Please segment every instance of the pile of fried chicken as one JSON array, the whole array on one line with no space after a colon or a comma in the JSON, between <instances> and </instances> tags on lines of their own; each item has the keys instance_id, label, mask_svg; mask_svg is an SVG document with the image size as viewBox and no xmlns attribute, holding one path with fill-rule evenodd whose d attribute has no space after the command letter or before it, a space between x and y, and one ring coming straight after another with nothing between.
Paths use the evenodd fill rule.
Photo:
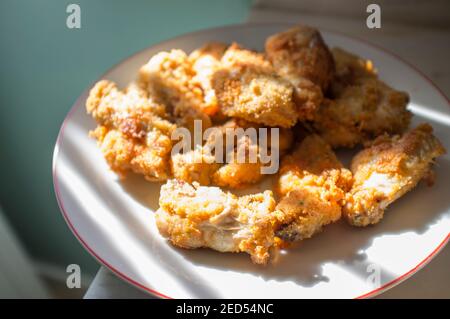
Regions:
<instances>
[{"instance_id":1,"label":"pile of fried chicken","mask_svg":"<svg viewBox=\"0 0 450 319\"><path fill-rule=\"evenodd\" d=\"M407 132L412 115L407 109L408 95L392 88L380 80L372 62L338 48L329 49L318 30L304 25L267 37L264 52L251 51L237 44L209 43L187 55L183 50L156 53L140 70L137 80L121 91L113 81L101 80L92 88L86 103L87 111L99 124L90 134L97 139L108 165L122 178L130 171L143 175L149 181L165 182L161 189L156 221L160 233L174 245L185 248L209 247L221 252L247 252L255 264L266 264L281 249L287 249L319 232L325 225L336 222L343 216L351 225L366 226L380 222L387 206L413 188L423 179L432 185L433 179L431 167L437 157L445 153L445 149L433 134L430 124L423 124ZM183 127L192 130L195 120L201 120L203 130L214 126L224 129L278 127L281 162L274 189L251 195L237 196L231 191L262 181L261 162L247 163L228 162L221 164L208 159L208 154L200 147L184 154L170 154L174 143L170 136L176 128ZM345 168L332 150L339 148L352 148L357 146L364 148L353 158L350 169ZM249 140L239 145L249 149L258 146Z\"/></svg>"}]
</instances>

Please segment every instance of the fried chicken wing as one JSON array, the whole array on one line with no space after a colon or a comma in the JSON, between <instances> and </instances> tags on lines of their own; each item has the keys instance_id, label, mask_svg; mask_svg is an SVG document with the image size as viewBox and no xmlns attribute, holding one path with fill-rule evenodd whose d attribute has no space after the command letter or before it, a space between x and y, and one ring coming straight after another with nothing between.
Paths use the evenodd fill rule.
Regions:
<instances>
[{"instance_id":1,"label":"fried chicken wing","mask_svg":"<svg viewBox=\"0 0 450 319\"><path fill-rule=\"evenodd\" d=\"M323 96L322 92L327 90L334 76L334 61L332 56L319 31L313 28L305 26L298 26L289 30L273 35L266 40L265 47L266 54L279 75L289 80L295 88L295 92L296 102L302 114L301 118L312 119L316 110L319 106Z\"/></svg>"},{"instance_id":2,"label":"fried chicken wing","mask_svg":"<svg viewBox=\"0 0 450 319\"><path fill-rule=\"evenodd\" d=\"M270 64L262 54L244 49L233 43L226 51L222 59L222 65L220 69L214 73L212 83L221 109L226 116L241 118L253 122L269 126L290 127L297 122L299 115L293 99L293 87L290 82L278 76Z\"/></svg>"},{"instance_id":3,"label":"fried chicken wing","mask_svg":"<svg viewBox=\"0 0 450 319\"><path fill-rule=\"evenodd\" d=\"M352 182L351 172L343 167L329 145L317 135L308 135L300 144L291 155L288 155L282 160L277 187L277 191L281 198L276 209L280 211L280 227L275 234L287 243L308 238L321 230L323 226L336 221L340 218L346 192L350 189Z\"/></svg>"},{"instance_id":4,"label":"fried chicken wing","mask_svg":"<svg viewBox=\"0 0 450 319\"><path fill-rule=\"evenodd\" d=\"M153 56L140 70L140 80L152 96L158 97L160 102L169 106L173 115L177 125L193 130L194 120L202 120L203 130L211 126L211 120L207 113L210 107L209 103L205 103L203 91L197 82L193 80L195 73L192 67L192 64L185 52L181 50L172 50L169 52L161 52Z\"/></svg>"},{"instance_id":5,"label":"fried chicken wing","mask_svg":"<svg viewBox=\"0 0 450 319\"><path fill-rule=\"evenodd\" d=\"M333 147L352 147L358 144L363 143L383 133L402 133L410 124L411 113L406 109L409 99L406 93L395 90L377 78L371 63L340 49L334 49L333 53L336 61L337 77L331 86L332 98L323 102L316 115L313 125L320 135Z\"/></svg>"},{"instance_id":6,"label":"fried chicken wing","mask_svg":"<svg viewBox=\"0 0 450 319\"><path fill-rule=\"evenodd\" d=\"M436 137L432 133L432 127L427 124L423 124L400 137L398 136L390 137L383 135L376 139L371 146L358 153L352 161L351 168L354 175L355 182L347 197L347 202L344 208L344 214L350 224L357 226L365 226L378 223L383 217L385 209L394 201L415 187L421 179L429 177L434 160L445 152L444 148Z\"/></svg>"},{"instance_id":7,"label":"fried chicken wing","mask_svg":"<svg viewBox=\"0 0 450 319\"><path fill-rule=\"evenodd\" d=\"M177 246L190 249L203 247L207 247L222 252L244 252L249 253L253 262L259 264L266 264L270 256L269 252L273 244L274 238L273 224L277 218L274 212L275 202L271 191L258 194L238 197L230 193L223 192L220 188L200 186L196 183L192 185L182 181L170 180L162 187L159 201L160 207L156 213L156 220L158 229L163 236L169 239L171 243Z\"/></svg>"},{"instance_id":8,"label":"fried chicken wing","mask_svg":"<svg viewBox=\"0 0 450 319\"><path fill-rule=\"evenodd\" d=\"M97 138L100 147L111 169L123 177L130 170L143 175L150 180L166 180L170 175L170 168L168 164L172 143L169 135L177 127L164 118L166 114L164 106L156 103L148 97L146 92L136 84L132 84L121 92L113 82L102 80L93 87L86 102L87 111L92 115L99 125L90 135Z\"/></svg>"}]
</instances>

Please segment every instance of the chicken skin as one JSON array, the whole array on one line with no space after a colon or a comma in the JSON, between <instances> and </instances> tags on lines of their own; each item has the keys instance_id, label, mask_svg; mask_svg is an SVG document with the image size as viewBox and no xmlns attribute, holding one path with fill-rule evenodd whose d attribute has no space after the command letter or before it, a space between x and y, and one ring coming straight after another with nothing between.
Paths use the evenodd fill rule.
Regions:
<instances>
[{"instance_id":1,"label":"chicken skin","mask_svg":"<svg viewBox=\"0 0 450 319\"><path fill-rule=\"evenodd\" d=\"M274 242L274 225L276 221L275 202L271 191L257 194L238 197L230 193L223 192L220 188L200 186L196 183L192 184L176 180L170 180L162 187L159 201L160 207L156 213L156 221L158 229L163 236L169 239L172 244L184 248L193 248L207 247L222 252L245 252L250 254L252 261L257 264L266 264L270 256L270 250Z\"/></svg>"},{"instance_id":2,"label":"chicken skin","mask_svg":"<svg viewBox=\"0 0 450 319\"><path fill-rule=\"evenodd\" d=\"M431 185L432 177L431 169L435 159L447 152L432 132L432 127L427 124L423 124L401 136L390 137L383 135L376 139L371 146L358 153L352 161L351 168L354 175L354 184L347 196L347 202L344 208L344 214L349 223L356 226L365 226L378 223L382 219L387 206L416 186L420 180L427 179Z\"/></svg>"},{"instance_id":3,"label":"chicken skin","mask_svg":"<svg viewBox=\"0 0 450 319\"><path fill-rule=\"evenodd\" d=\"M340 147L352 147L370 140L383 133L397 134L406 130L410 122L411 114L406 108L409 98L407 94L393 89L377 78L372 63L339 49L334 49L333 53L336 63L337 77L331 86L331 99L325 99L318 111L314 120L313 125L317 131L333 148Z\"/></svg>"},{"instance_id":4,"label":"chicken skin","mask_svg":"<svg viewBox=\"0 0 450 319\"><path fill-rule=\"evenodd\" d=\"M291 155L287 156L282 160L277 187L277 191L281 198L276 208L280 213L280 228L275 232L284 242L293 242L308 238L321 231L322 227L340 219L346 192L351 188L352 178L351 172L343 167L328 144L317 135L308 135L300 144Z\"/></svg>"},{"instance_id":5,"label":"chicken skin","mask_svg":"<svg viewBox=\"0 0 450 319\"><path fill-rule=\"evenodd\" d=\"M168 164L172 143L170 135L177 126L165 119L166 114L164 105L155 103L139 85L133 83L121 92L113 82L102 80L92 88L86 103L87 112L91 114L98 123L98 127L90 135L96 138L107 162L113 171L124 177L129 170L144 175L146 179L153 181L166 180L170 175L170 168Z\"/></svg>"},{"instance_id":6,"label":"chicken skin","mask_svg":"<svg viewBox=\"0 0 450 319\"><path fill-rule=\"evenodd\" d=\"M312 119L323 98L323 94L328 88L334 76L334 61L332 56L319 31L313 28L305 26L298 26L286 31L273 35L266 40L265 47L266 54L279 75L291 82L295 88L295 95L297 104L302 113L301 119Z\"/></svg>"},{"instance_id":7,"label":"chicken skin","mask_svg":"<svg viewBox=\"0 0 450 319\"><path fill-rule=\"evenodd\" d=\"M293 99L293 87L290 82L278 76L270 64L262 54L241 48L237 44L233 44L226 51L222 59L222 66L213 76L213 87L222 111L227 116L240 118L252 122L268 126L291 127L297 122L299 115Z\"/></svg>"}]
</instances>

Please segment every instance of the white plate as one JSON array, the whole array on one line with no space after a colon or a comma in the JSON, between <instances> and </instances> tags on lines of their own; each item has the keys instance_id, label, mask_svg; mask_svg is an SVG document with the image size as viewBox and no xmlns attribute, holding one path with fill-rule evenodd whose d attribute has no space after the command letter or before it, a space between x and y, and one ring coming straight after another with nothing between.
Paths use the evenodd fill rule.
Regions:
<instances>
[{"instance_id":1,"label":"white plate","mask_svg":"<svg viewBox=\"0 0 450 319\"><path fill-rule=\"evenodd\" d=\"M303 242L300 247L283 255L278 266L253 266L247 254L223 254L205 249L188 251L174 248L161 237L156 228L153 213L158 207L159 185L147 182L138 176L131 176L121 183L108 168L94 140L88 138L88 131L96 126L94 122L86 113L84 105L88 92L88 88L77 100L62 125L55 148L53 162L54 187L61 210L72 231L88 251L119 276L144 290L162 297L187 298L351 298L372 296L384 291L403 281L421 268L444 247L449 238L450 222L450 157L446 155L437 160L436 170L437 182L431 189L422 184L391 206L382 222L375 227L353 228L342 222L326 227L323 233ZM409 92L411 99L410 108L415 114L413 125L426 121L431 123L446 148L450 149L450 110L448 100L434 85L415 69L390 53L365 42L336 33L323 31L323 36L330 47L338 46L374 61L382 79L396 88ZM125 85L136 76L138 68L157 52L178 47L188 52L208 41L238 42L247 47L262 50L265 37L289 27L281 24L258 24L223 27L188 34L148 48L126 59L112 68L102 77ZM380 274L378 282L375 274Z\"/></svg>"}]
</instances>

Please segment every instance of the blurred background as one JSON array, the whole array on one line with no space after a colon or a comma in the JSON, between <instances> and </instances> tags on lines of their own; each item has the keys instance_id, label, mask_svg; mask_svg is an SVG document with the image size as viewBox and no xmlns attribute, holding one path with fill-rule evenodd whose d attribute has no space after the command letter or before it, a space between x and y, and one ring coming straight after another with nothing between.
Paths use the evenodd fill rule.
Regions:
<instances>
[{"instance_id":1,"label":"blurred background","mask_svg":"<svg viewBox=\"0 0 450 319\"><path fill-rule=\"evenodd\" d=\"M52 159L53 149L60 126L69 109L80 94L96 79L115 63L144 48L177 35L209 27L243 22L247 16L250 6L249 0L217 1L206 0L194 1L172 0L167 1L75 0L1 0L0 5L0 37L1 41L0 60L0 163L1 171L0 188L1 223L0 235L6 234L6 226L11 237L0 241L0 264L11 258L10 251L20 249L27 260L26 265L53 288L58 288L58 281L63 283L62 288L48 293L71 293L83 294L81 290L65 288L66 266L73 263L81 265L83 283L87 285L100 266L82 247L71 233L59 211L52 184ZM81 9L81 29L67 29L66 24L66 7L71 3L77 3ZM7 285L5 280L0 280L0 296L11 296L18 283ZM17 294L36 296L36 291L26 292L18 288ZM18 263L10 260L11 266Z\"/></svg>"},{"instance_id":2,"label":"blurred background","mask_svg":"<svg viewBox=\"0 0 450 319\"><path fill-rule=\"evenodd\" d=\"M365 27L366 7L370 1L349 0L339 1L315 0L296 1L206 0L187 1L179 0L152 1L90 0L1 0L0 5L0 168L0 297L81 297L99 268L99 264L82 248L65 224L56 202L52 181L52 154L59 128L68 111L81 92L110 67L135 52L159 42L181 34L210 27L236 23L270 21L301 22L364 37L370 36L370 40L398 53L424 71L449 95L450 81L448 61L450 50L450 9L448 0L415 1L411 0L377 1L382 7L383 29L370 31ZM70 264L79 264L82 271L82 289L66 289L66 267ZM67 29L66 24L66 8L71 2L81 6L81 29ZM431 47L434 59L429 59Z\"/></svg>"}]
</instances>

